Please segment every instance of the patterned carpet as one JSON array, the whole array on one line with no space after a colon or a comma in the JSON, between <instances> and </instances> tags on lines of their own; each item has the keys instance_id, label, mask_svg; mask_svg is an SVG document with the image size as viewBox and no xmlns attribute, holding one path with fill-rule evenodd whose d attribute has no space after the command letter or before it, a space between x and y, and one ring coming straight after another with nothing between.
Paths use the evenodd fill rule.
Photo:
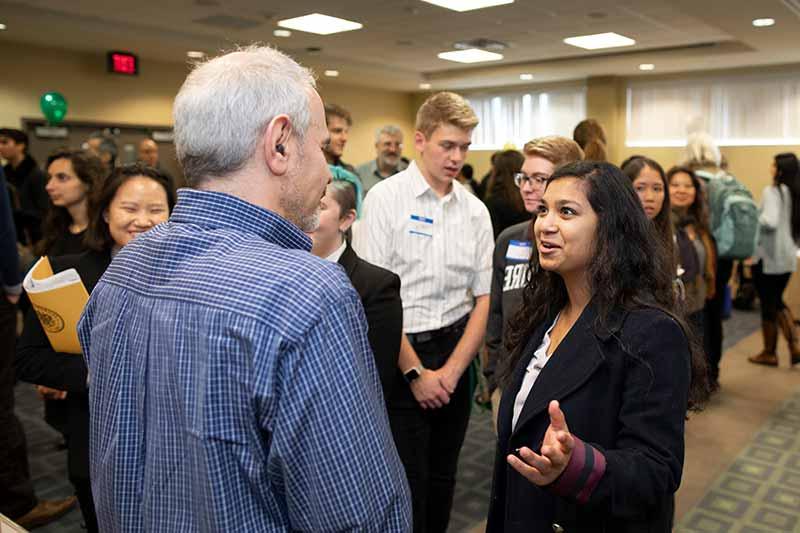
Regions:
<instances>
[{"instance_id":1,"label":"patterned carpet","mask_svg":"<svg viewBox=\"0 0 800 533\"><path fill-rule=\"evenodd\" d=\"M800 532L800 390L799 390L776 411L729 468L715 481L699 505L689 512L675 530L682 533L751 533Z\"/></svg>"},{"instance_id":2,"label":"patterned carpet","mask_svg":"<svg viewBox=\"0 0 800 533\"><path fill-rule=\"evenodd\" d=\"M710 491L700 507L690 513L680 531L703 532L720 532L793 531L797 526L797 511L800 507L800 397L796 396L774 415L737 462ZM491 412L475 407L460 459L454 506L449 533L466 532L480 524L486 517L491 486L495 441L491 426ZM32 387L26 384L16 386L17 412L25 428L28 441L31 470L38 496L43 499L69 496L73 492L66 473L66 453L55 448L59 435L44 422L42 405ZM759 326L757 313L735 312L725 324L725 349L752 333ZM43 533L81 533L81 513L76 509L57 522L36 530ZM724 524L740 523L741 516L749 523L761 523L761 529L732 529ZM790 439L795 451L779 454ZM779 523L792 525L788 530L765 525ZM764 502L763 506L751 503L754 498ZM751 491L757 482L762 489ZM793 490L778 490L781 485ZM791 471L792 465L796 466L796 472Z\"/></svg>"}]
</instances>

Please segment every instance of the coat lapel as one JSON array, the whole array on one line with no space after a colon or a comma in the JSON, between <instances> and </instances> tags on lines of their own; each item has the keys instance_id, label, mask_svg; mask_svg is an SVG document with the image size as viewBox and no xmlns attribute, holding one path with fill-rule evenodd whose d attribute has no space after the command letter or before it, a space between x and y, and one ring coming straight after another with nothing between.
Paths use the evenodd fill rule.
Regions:
<instances>
[{"instance_id":1,"label":"coat lapel","mask_svg":"<svg viewBox=\"0 0 800 533\"><path fill-rule=\"evenodd\" d=\"M358 257L354 251L349 244L348 244L339 259L338 262L345 270L349 278L353 278L353 273L356 267L358 261Z\"/></svg>"},{"instance_id":2,"label":"coat lapel","mask_svg":"<svg viewBox=\"0 0 800 533\"><path fill-rule=\"evenodd\" d=\"M534 353L539 346L547 329L552 323L555 317L553 316L547 318L535 331L526 345L522 356L514 370L507 388L509 393L513 390L514 394L503 394L498 410L498 436L501 442L506 441L511 434L511 427L513 414L513 410L516 394L520 390L524 377L526 369L532 358Z\"/></svg>"},{"instance_id":3,"label":"coat lapel","mask_svg":"<svg viewBox=\"0 0 800 533\"><path fill-rule=\"evenodd\" d=\"M594 331L596 311L591 302L584 310L580 317L545 365L535 383L525 403L512 435L518 433L529 422L547 409L550 401L561 400L584 384L603 362L605 358L602 352L600 341ZM516 369L523 374L531 357L528 357L525 365ZM544 330L537 343L531 350L531 356L541 342ZM514 390L518 391L522 381L522 375L516 384Z\"/></svg>"}]
</instances>

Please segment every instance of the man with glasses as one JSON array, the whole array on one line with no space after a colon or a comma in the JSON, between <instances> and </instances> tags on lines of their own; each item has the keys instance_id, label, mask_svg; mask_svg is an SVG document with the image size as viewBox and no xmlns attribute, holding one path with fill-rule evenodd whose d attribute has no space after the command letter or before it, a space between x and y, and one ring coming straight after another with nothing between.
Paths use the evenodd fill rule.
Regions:
<instances>
[{"instance_id":1,"label":"man with glasses","mask_svg":"<svg viewBox=\"0 0 800 533\"><path fill-rule=\"evenodd\" d=\"M376 140L375 145L377 157L357 167L356 171L360 178L365 193L382 180L408 168L408 161L402 158L403 134L399 127L392 125L385 125L376 132Z\"/></svg>"},{"instance_id":2,"label":"man with glasses","mask_svg":"<svg viewBox=\"0 0 800 533\"><path fill-rule=\"evenodd\" d=\"M508 323L521 304L523 290L530 276L529 260L535 248L532 236L532 222L526 221L507 228L498 236L494 251L489 316L486 335L487 361L484 371L490 387L495 427L501 393L496 379L503 371L503 365L508 355L504 341ZM515 174L514 179L522 197L526 211L535 216L538 210L549 177L557 167L583 159L583 151L573 140L558 136L547 136L527 142L523 149L525 160L520 172Z\"/></svg>"}]
</instances>

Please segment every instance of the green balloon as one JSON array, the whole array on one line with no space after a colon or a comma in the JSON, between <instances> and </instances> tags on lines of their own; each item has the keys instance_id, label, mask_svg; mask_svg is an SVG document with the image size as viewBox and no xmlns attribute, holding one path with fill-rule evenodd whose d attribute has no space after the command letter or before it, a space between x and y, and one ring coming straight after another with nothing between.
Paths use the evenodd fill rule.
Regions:
<instances>
[{"instance_id":1,"label":"green balloon","mask_svg":"<svg viewBox=\"0 0 800 533\"><path fill-rule=\"evenodd\" d=\"M40 106L45 117L50 124L58 124L62 122L66 116L68 105L66 100L62 94L58 92L47 92L42 95L40 99Z\"/></svg>"}]
</instances>

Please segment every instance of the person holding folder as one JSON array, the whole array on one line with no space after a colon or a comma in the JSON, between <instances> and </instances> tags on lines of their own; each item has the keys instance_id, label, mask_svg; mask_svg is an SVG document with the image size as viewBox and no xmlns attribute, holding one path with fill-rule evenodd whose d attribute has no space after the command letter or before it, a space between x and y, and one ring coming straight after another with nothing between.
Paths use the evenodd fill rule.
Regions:
<instances>
[{"instance_id":1,"label":"person holding folder","mask_svg":"<svg viewBox=\"0 0 800 533\"><path fill-rule=\"evenodd\" d=\"M175 202L175 195L168 178L155 169L138 164L117 168L99 190L90 207L86 243L90 250L81 254L49 258L53 272L57 273L73 268L78 272L87 291L91 292L117 252L139 234L166 220ZM54 350L34 310L30 309L27 314L23 331L17 346L16 371L18 379L66 392L67 422L68 472L76 492L86 526L90 533L98 530L89 477L89 415L86 366L81 355L58 352ZM77 323L64 325L76 329Z\"/></svg>"}]
</instances>

